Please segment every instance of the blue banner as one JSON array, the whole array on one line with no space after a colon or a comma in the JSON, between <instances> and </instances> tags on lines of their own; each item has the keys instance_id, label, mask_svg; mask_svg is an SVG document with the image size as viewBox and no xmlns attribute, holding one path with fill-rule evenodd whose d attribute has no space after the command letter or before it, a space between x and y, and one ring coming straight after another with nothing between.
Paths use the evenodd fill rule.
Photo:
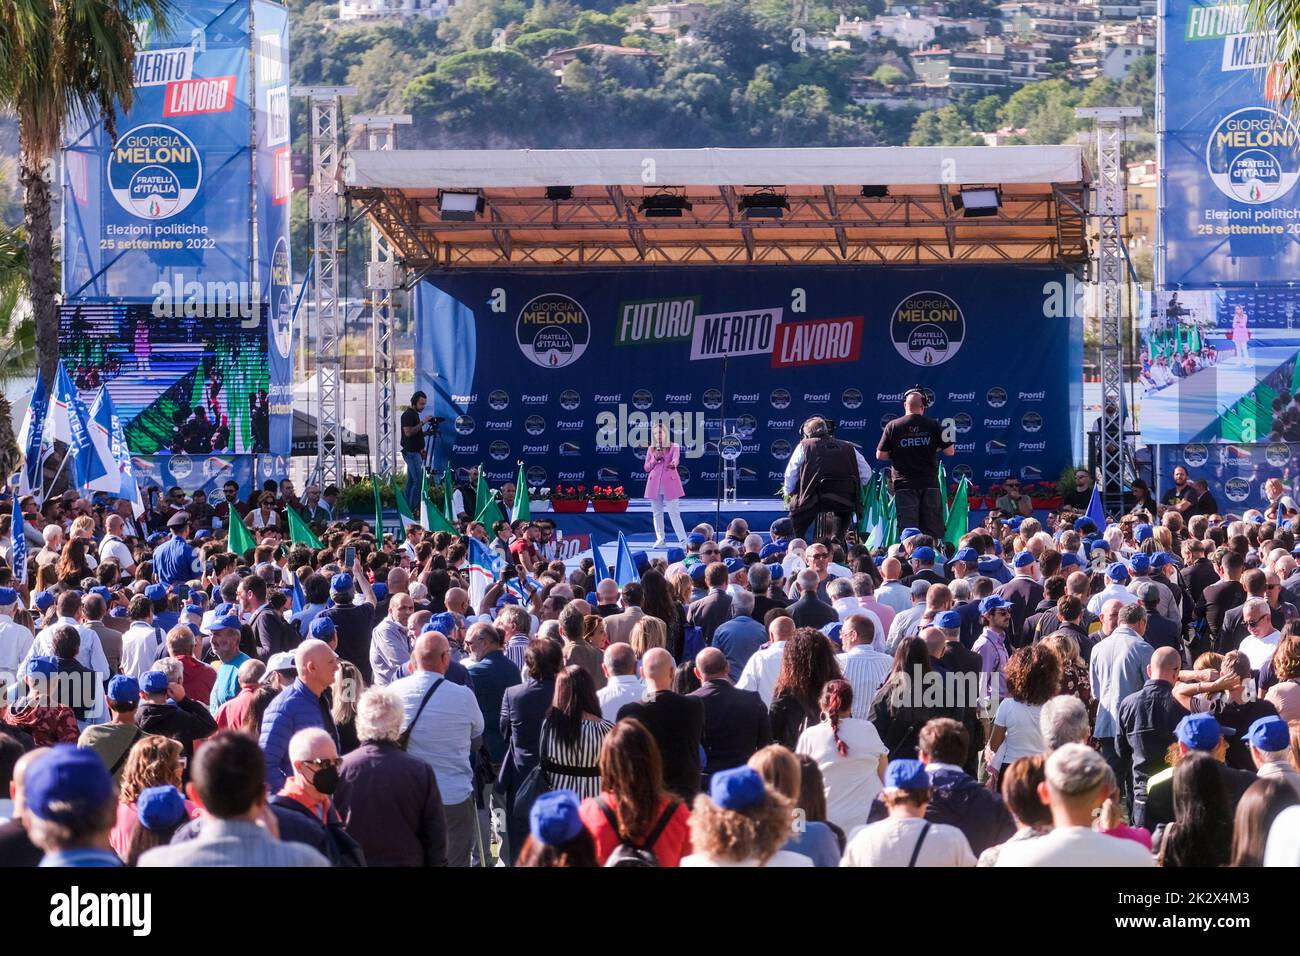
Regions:
<instances>
[{"instance_id":1,"label":"blue banner","mask_svg":"<svg viewBox=\"0 0 1300 956\"><path fill-rule=\"evenodd\" d=\"M932 416L952 420L958 448L948 476L987 486L1014 474L1027 482L1054 482L1071 461L1082 359L1071 339L1075 282L1060 271L1022 267L874 269L654 269L591 271L433 273L417 287L412 308L416 324L416 387L430 395L430 409L445 420L439 434L439 461L449 460L458 472L481 461L492 484L512 480L522 459L531 486L622 484L633 498L644 493L643 461L652 422L661 416L682 446L681 474L688 497L714 497L718 475L717 437L725 430L741 438L737 492L742 499L775 495L804 420L815 413L833 420L838 435L860 444L871 464L884 423L902 414L903 391L918 385L933 394Z\"/></svg>"},{"instance_id":2,"label":"blue banner","mask_svg":"<svg viewBox=\"0 0 1300 956\"><path fill-rule=\"evenodd\" d=\"M1161 27L1164 40L1160 79L1163 91L1161 210L1159 254L1163 254L1163 283L1169 289L1284 283L1300 270L1300 127L1291 113L1288 88L1279 79L1274 61L1276 35L1254 33L1249 29L1246 2L1197 2L1193 0L1165 0Z\"/></svg>"},{"instance_id":3,"label":"blue banner","mask_svg":"<svg viewBox=\"0 0 1300 956\"><path fill-rule=\"evenodd\" d=\"M268 433L255 442L259 447L286 453L292 443L293 295L290 250L291 147L290 143L288 11L278 3L256 0L253 6L254 59L256 72L256 113L257 249L258 283L267 312L269 375L269 394L257 398L268 407L256 410L255 423L260 429L265 419Z\"/></svg>"},{"instance_id":4,"label":"blue banner","mask_svg":"<svg viewBox=\"0 0 1300 956\"><path fill-rule=\"evenodd\" d=\"M132 467L143 496L147 501L152 488L164 495L172 486L179 486L189 495L201 487L207 494L211 503L216 503L222 499L222 486L230 479L239 483L239 498L245 500L255 485L259 487L267 480L280 481L289 477L287 457L277 455L191 455L180 453L167 456L137 456L132 458Z\"/></svg>"},{"instance_id":5,"label":"blue banner","mask_svg":"<svg viewBox=\"0 0 1300 956\"><path fill-rule=\"evenodd\" d=\"M1212 444L1198 443L1162 446L1159 450L1157 485L1162 494L1173 486L1173 470L1181 466L1187 470L1189 482L1204 479L1217 504L1219 514L1234 513L1239 515L1246 509L1267 507L1267 498L1262 487L1269 478L1279 478L1289 492L1300 477L1300 443L1277 442L1250 444Z\"/></svg>"}]
</instances>

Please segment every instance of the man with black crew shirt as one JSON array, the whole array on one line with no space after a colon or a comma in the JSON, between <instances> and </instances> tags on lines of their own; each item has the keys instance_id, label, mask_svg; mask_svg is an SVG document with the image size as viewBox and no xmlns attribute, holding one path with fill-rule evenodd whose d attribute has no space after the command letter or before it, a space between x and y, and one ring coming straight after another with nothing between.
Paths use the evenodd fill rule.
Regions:
<instances>
[{"instance_id":1,"label":"man with black crew shirt","mask_svg":"<svg viewBox=\"0 0 1300 956\"><path fill-rule=\"evenodd\" d=\"M894 472L894 492L899 528L916 527L937 540L942 538L945 530L939 486L937 457L940 452L951 457L955 450L953 442L945 437L942 423L924 415L925 399L920 389L912 389L904 394L905 415L889 422L884 429L876 454L878 460L890 462Z\"/></svg>"}]
</instances>

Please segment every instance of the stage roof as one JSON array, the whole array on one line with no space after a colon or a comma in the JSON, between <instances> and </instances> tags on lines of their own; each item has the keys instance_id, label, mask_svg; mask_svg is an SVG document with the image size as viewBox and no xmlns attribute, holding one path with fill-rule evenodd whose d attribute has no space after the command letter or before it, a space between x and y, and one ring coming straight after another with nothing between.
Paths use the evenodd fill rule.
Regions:
<instances>
[{"instance_id":1,"label":"stage roof","mask_svg":"<svg viewBox=\"0 0 1300 956\"><path fill-rule=\"evenodd\" d=\"M1088 258L1084 193L1089 176L1079 146L1004 146L778 149L349 151L343 166L343 187L387 236L403 263L414 268L795 264L814 265L1019 261L1079 266ZM442 221L439 210L440 191L479 191L484 208L472 221ZM963 187L998 187L1002 201L996 215L966 218L957 197ZM771 191L785 196L789 206L780 219L747 217L744 196ZM644 196L681 195L692 205L678 218L647 218L639 207ZM572 186L571 198L546 199L546 187Z\"/></svg>"}]
</instances>

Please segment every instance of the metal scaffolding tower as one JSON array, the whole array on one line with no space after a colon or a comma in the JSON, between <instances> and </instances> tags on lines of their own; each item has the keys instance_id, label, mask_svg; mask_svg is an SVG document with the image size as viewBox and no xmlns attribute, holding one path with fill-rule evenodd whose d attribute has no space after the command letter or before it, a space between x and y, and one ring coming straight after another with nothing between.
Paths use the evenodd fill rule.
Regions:
<instances>
[{"instance_id":1,"label":"metal scaffolding tower","mask_svg":"<svg viewBox=\"0 0 1300 956\"><path fill-rule=\"evenodd\" d=\"M342 97L356 94L354 87L294 87L291 94L310 99L312 164L309 207L313 230L313 254L315 258L313 289L317 386L316 398L317 436L317 459L313 478L323 487L342 484L340 418L341 357L340 342L345 330L339 302L340 225L345 218L344 200L338 178L341 147L339 124Z\"/></svg>"},{"instance_id":2,"label":"metal scaffolding tower","mask_svg":"<svg viewBox=\"0 0 1300 956\"><path fill-rule=\"evenodd\" d=\"M393 328L395 312L394 292L403 286L403 271L398 262L392 246L371 220L370 225L370 255L366 273L366 285L372 321L376 404L374 408L375 466L378 475L386 479L394 474L397 460L395 390L395 369L393 349ZM368 150L395 150L396 126L412 124L412 116L404 114L359 114L352 118L353 127L360 127L366 136Z\"/></svg>"},{"instance_id":3,"label":"metal scaffolding tower","mask_svg":"<svg viewBox=\"0 0 1300 956\"><path fill-rule=\"evenodd\" d=\"M1126 207L1126 183L1122 157L1125 119L1141 117L1141 107L1077 108L1076 117L1095 120L1096 168L1091 192L1092 206L1090 213L1098 223L1098 238L1094 260L1094 278L1099 290L1101 409L1099 450L1102 504L1108 514L1114 514L1123 504L1125 461L1125 418L1122 394L1123 382L1122 319L1123 290L1127 276L1121 229Z\"/></svg>"}]
</instances>

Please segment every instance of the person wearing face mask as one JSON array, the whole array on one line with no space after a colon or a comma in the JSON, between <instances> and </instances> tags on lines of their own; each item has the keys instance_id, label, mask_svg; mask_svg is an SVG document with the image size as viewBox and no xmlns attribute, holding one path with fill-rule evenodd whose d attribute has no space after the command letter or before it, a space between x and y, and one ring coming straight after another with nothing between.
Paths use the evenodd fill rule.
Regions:
<instances>
[{"instance_id":1,"label":"person wearing face mask","mask_svg":"<svg viewBox=\"0 0 1300 956\"><path fill-rule=\"evenodd\" d=\"M338 786L342 762L334 738L320 727L310 727L296 732L289 742L289 756L293 771L277 794L270 798L269 805L277 820L281 840L305 844L314 848L336 866L364 866L364 858L359 846L346 832L334 806L332 797Z\"/></svg>"}]
</instances>

